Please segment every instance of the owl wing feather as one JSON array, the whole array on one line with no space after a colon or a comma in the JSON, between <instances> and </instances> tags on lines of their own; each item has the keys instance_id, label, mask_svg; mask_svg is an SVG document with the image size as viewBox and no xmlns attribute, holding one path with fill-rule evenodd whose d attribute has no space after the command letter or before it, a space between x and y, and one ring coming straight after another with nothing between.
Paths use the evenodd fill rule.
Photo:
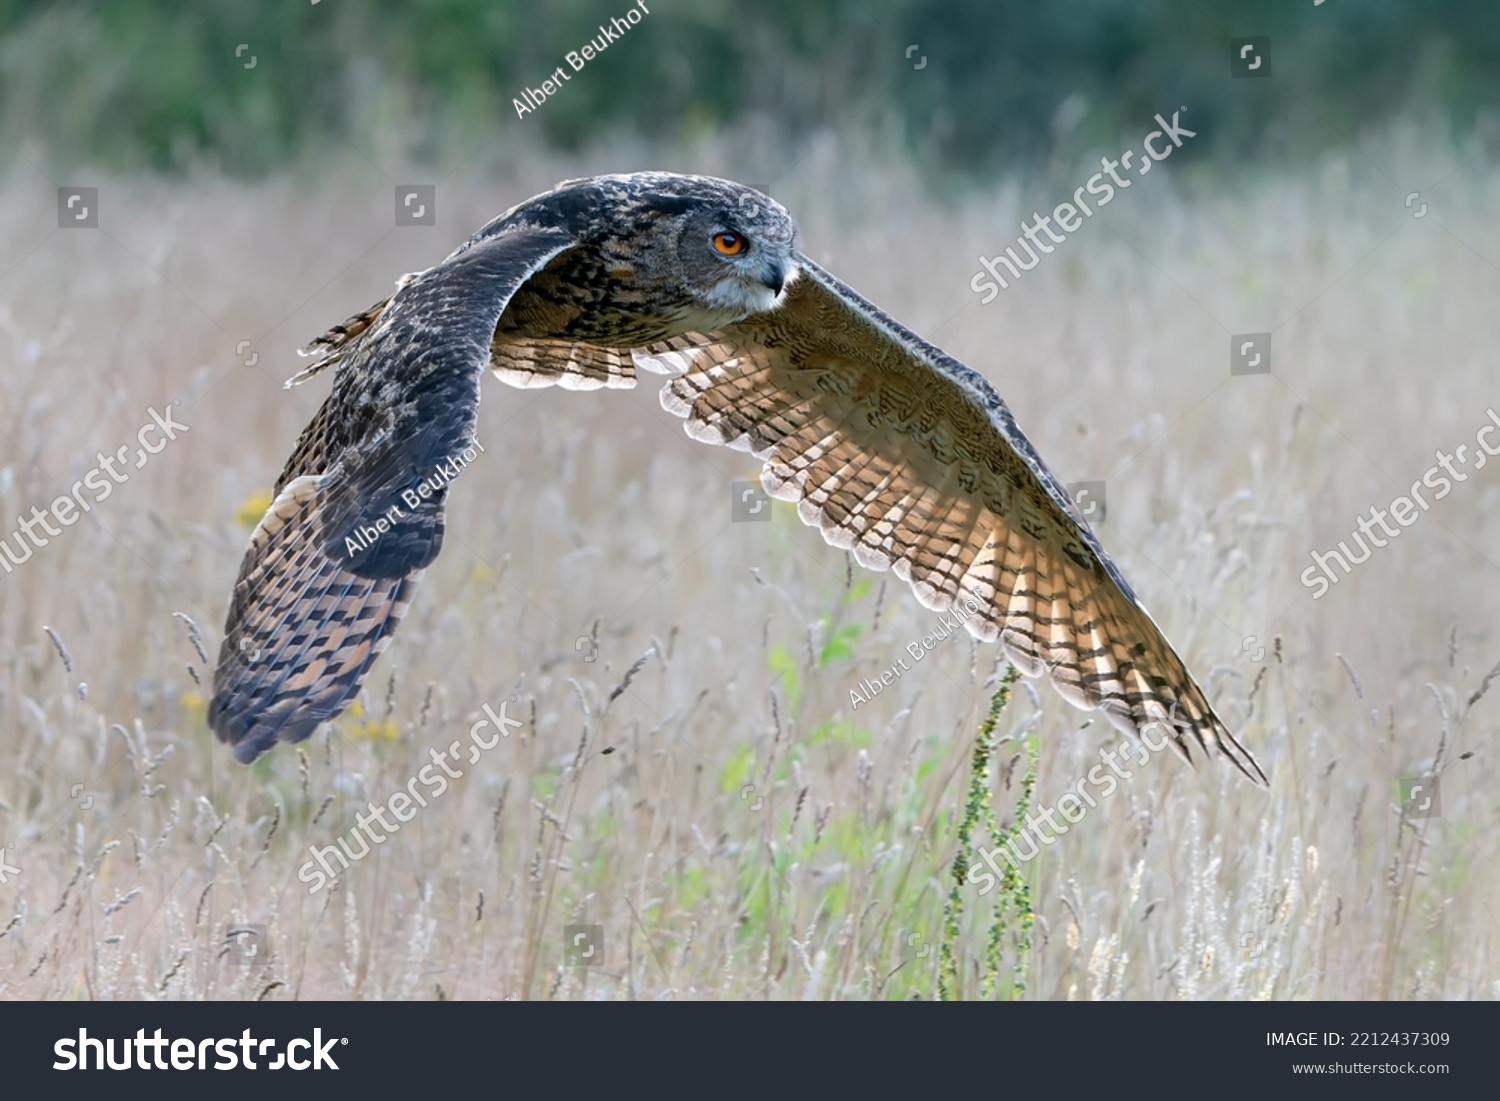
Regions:
<instances>
[{"instance_id":1,"label":"owl wing feather","mask_svg":"<svg viewBox=\"0 0 1500 1101\"><path fill-rule=\"evenodd\" d=\"M537 336L522 336L497 329L492 338L488 365L498 379L521 390L557 386L565 390L630 389L637 385L635 366L629 349L603 346L575 340ZM341 360L347 348L374 323L393 298L388 298L345 320L310 342L301 353L322 357L288 381L287 386L297 385ZM450 262L473 245L467 244L450 258ZM545 322L532 327L544 331L550 327ZM402 284L419 276L404 276Z\"/></svg>"},{"instance_id":2,"label":"owl wing feather","mask_svg":"<svg viewBox=\"0 0 1500 1101\"><path fill-rule=\"evenodd\" d=\"M335 348L340 364L330 396L302 434L277 484L275 499L251 537L232 596L207 719L221 740L234 745L237 760L250 762L278 741L299 742L343 710L398 625L424 569L442 549L447 481L412 503L403 491L412 491L472 444L481 379L498 317L517 288L546 262L576 243L562 230L529 227L491 238L410 279L357 329L349 325Z\"/></svg>"},{"instance_id":3,"label":"owl wing feather","mask_svg":"<svg viewBox=\"0 0 1500 1101\"><path fill-rule=\"evenodd\" d=\"M631 389L636 385L635 367L630 351L572 340L537 337L520 338L497 332L491 346L489 367L496 378L515 388L532 389L556 386L566 390ZM309 344L304 354L320 353L322 357L287 381L287 387L299 384L340 361L349 342L355 339L388 306L389 298L337 325Z\"/></svg>"},{"instance_id":4,"label":"owl wing feather","mask_svg":"<svg viewBox=\"0 0 1500 1101\"><path fill-rule=\"evenodd\" d=\"M799 517L869 569L893 569L933 611L972 610L965 625L981 641L1001 641L1009 658L1030 677L1046 673L1065 699L1083 709L1103 709L1113 724L1142 738L1155 725L1187 759L1189 735L1206 751L1211 742L1252 782L1266 784L1260 766L1228 729L990 385L976 372L907 330L819 266L798 255L801 271L778 308L717 330L636 351L639 367L676 376L661 392L663 407L686 419L686 432L698 440L744 450L765 461L762 478L771 495L797 503Z\"/></svg>"}]
</instances>

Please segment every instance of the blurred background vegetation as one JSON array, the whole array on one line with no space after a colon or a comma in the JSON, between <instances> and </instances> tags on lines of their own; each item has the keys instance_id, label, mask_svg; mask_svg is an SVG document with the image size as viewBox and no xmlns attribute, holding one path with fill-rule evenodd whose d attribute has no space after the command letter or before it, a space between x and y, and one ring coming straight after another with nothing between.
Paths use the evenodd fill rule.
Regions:
<instances>
[{"instance_id":1,"label":"blurred background vegetation","mask_svg":"<svg viewBox=\"0 0 1500 1101\"><path fill-rule=\"evenodd\" d=\"M791 136L863 118L896 132L934 178L1052 165L1137 140L1154 113L1188 105L1196 159L1282 157L1359 140L1360 129L1404 115L1456 138L1471 136L1500 90L1500 10L1487 0L1076 0L1023 3L992 0L653 0L651 14L541 110L519 120L511 99L549 74L631 0L226 0L186 4L171 0L0 0L0 147L56 163L180 171L203 163L252 178L336 144L442 162L520 126L565 149L608 133L688 142L726 125L766 118ZM1273 80L1229 80L1230 37L1271 35Z\"/></svg>"}]
</instances>

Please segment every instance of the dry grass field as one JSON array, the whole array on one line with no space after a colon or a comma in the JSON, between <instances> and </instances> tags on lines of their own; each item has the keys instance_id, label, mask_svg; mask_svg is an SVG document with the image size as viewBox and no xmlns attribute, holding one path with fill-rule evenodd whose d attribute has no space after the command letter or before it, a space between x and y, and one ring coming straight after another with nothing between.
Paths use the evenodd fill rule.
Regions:
<instances>
[{"instance_id":1,"label":"dry grass field","mask_svg":"<svg viewBox=\"0 0 1500 1101\"><path fill-rule=\"evenodd\" d=\"M1500 801L1494 781L1500 690L1480 695L1500 657L1500 476L1473 465L1474 438L1500 400L1500 185L1485 159L1399 131L1292 172L1213 181L1167 166L1125 194L988 306L968 286L979 264L1084 180L997 181L989 194L941 207L902 164L842 135L789 155L753 134L688 154L608 147L574 158L498 148L439 173L349 152L261 183L119 175L57 180L23 163L0 182L0 537L126 444L125 482L0 580L0 845L0 998L895 999L938 997L946 945L956 962L943 994L1058 999L1494 998L1500 991ZM326 376L286 391L299 346L433 262L497 212L566 177L651 166L762 182L799 217L806 251L910 326L985 373L1062 480L1107 483L1103 542L1271 779L1261 792L1219 760L1154 758L1025 868L1025 893L952 888L975 740L1005 666L996 649L954 636L857 711L849 691L889 667L938 623L891 575L865 573L777 502L768 523L731 523L731 482L757 475L747 455L695 444L657 403L655 379L632 392L517 391L487 379L478 432L486 453L452 487L447 545L356 707L307 741L241 768L204 725L209 674L187 620L212 657L245 541L296 435L327 392ZM988 782L1004 828L1034 759L1033 807L1055 803L1120 737L1040 684L1020 683L1000 719ZM316 894L297 878L312 846L328 846L502 702L525 721L384 842ZM1317 601L1298 575L1462 442L1471 452L1467 477ZM436 182L438 226L394 228L393 184ZM56 187L99 186L99 229L57 229ZM1273 332L1272 373L1230 376L1231 335ZM186 431L136 468L137 432L169 404ZM1437 814L1403 800L1402 777L1439 774ZM576 966L567 926L588 926L593 955ZM1008 923L991 951L998 904Z\"/></svg>"}]
</instances>

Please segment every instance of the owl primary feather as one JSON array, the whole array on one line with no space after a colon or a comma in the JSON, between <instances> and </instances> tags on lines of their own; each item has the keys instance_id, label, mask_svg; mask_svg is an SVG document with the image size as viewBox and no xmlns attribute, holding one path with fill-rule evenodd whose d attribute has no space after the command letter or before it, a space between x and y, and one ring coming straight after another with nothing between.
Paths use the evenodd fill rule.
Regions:
<instances>
[{"instance_id":1,"label":"owl primary feather","mask_svg":"<svg viewBox=\"0 0 1500 1101\"><path fill-rule=\"evenodd\" d=\"M410 488L472 446L484 369L516 387L633 388L639 368L671 376L660 396L694 439L744 450L764 461L762 481L770 494L796 503L800 518L868 569L892 569L930 610L979 605L964 625L1031 676L1046 675L1064 698L1139 736L1156 726L1186 758L1190 741L1213 746L1257 785L1266 783L1261 768L1228 728L984 377L906 329L797 250L795 221L784 208L756 190L712 177L641 173L567 181L495 218L439 265L401 280L395 294L313 341L322 358L300 377L334 368L332 392L299 439L275 486L274 500L253 534L233 593L209 711L211 728L247 763L278 742L299 742L347 706L400 622L424 570L442 550L447 484L433 481L419 497Z\"/></svg>"}]
</instances>

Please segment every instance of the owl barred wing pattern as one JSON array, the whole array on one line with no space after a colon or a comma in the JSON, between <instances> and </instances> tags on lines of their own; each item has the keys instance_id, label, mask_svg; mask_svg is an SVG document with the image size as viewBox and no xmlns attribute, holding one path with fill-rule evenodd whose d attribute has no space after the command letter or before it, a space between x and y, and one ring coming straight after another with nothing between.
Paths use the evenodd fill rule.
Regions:
<instances>
[{"instance_id":1,"label":"owl barred wing pattern","mask_svg":"<svg viewBox=\"0 0 1500 1101\"><path fill-rule=\"evenodd\" d=\"M489 367L497 378L516 388L531 389L556 385L565 390L628 389L637 385L634 364L629 351L577 341L537 338L518 339L497 332L491 346ZM323 356L287 382L288 386L297 385L341 360L347 345L367 329L389 303L389 298L333 327L310 343L303 354Z\"/></svg>"},{"instance_id":2,"label":"owl barred wing pattern","mask_svg":"<svg viewBox=\"0 0 1500 1101\"><path fill-rule=\"evenodd\" d=\"M868 568L894 570L930 610L978 605L965 624L982 641L1001 640L1009 657L1029 676L1047 674L1063 697L1083 709L1103 709L1113 724L1142 737L1157 725L1186 758L1189 735L1206 751L1210 740L1250 781L1267 782L1253 756L1234 738L998 397L982 376L914 335L800 254L801 272L780 307L702 336L697 344L679 339L636 352L637 363L648 370L678 374L662 391L663 406L686 419L686 432L696 439L744 450L766 461L762 479L773 496L796 502L800 518Z\"/></svg>"},{"instance_id":3,"label":"owl barred wing pattern","mask_svg":"<svg viewBox=\"0 0 1500 1101\"><path fill-rule=\"evenodd\" d=\"M215 691L207 719L221 740L234 745L236 759L248 764L277 741L298 742L309 736L320 722L338 715L402 617L421 575L420 569L399 577L362 577L325 551L328 532L319 519L327 507L316 476L297 477L278 497L254 533L235 590L215 677ZM440 524L432 536L440 543Z\"/></svg>"},{"instance_id":4,"label":"owl barred wing pattern","mask_svg":"<svg viewBox=\"0 0 1500 1101\"><path fill-rule=\"evenodd\" d=\"M251 537L236 583L216 669L208 722L241 762L250 762L278 741L299 742L346 707L401 619L424 569L442 549L446 485L413 503L403 494L472 444L482 375L497 319L517 287L575 240L561 230L528 228L483 242L408 282L336 349L342 361L331 395L303 433L277 484L277 496Z\"/></svg>"},{"instance_id":5,"label":"owl barred wing pattern","mask_svg":"<svg viewBox=\"0 0 1500 1101\"><path fill-rule=\"evenodd\" d=\"M537 339L497 339L491 347L490 369L498 379L516 388L531 389L556 385L565 390L629 389L637 385L634 364L630 351L576 341Z\"/></svg>"}]
</instances>

